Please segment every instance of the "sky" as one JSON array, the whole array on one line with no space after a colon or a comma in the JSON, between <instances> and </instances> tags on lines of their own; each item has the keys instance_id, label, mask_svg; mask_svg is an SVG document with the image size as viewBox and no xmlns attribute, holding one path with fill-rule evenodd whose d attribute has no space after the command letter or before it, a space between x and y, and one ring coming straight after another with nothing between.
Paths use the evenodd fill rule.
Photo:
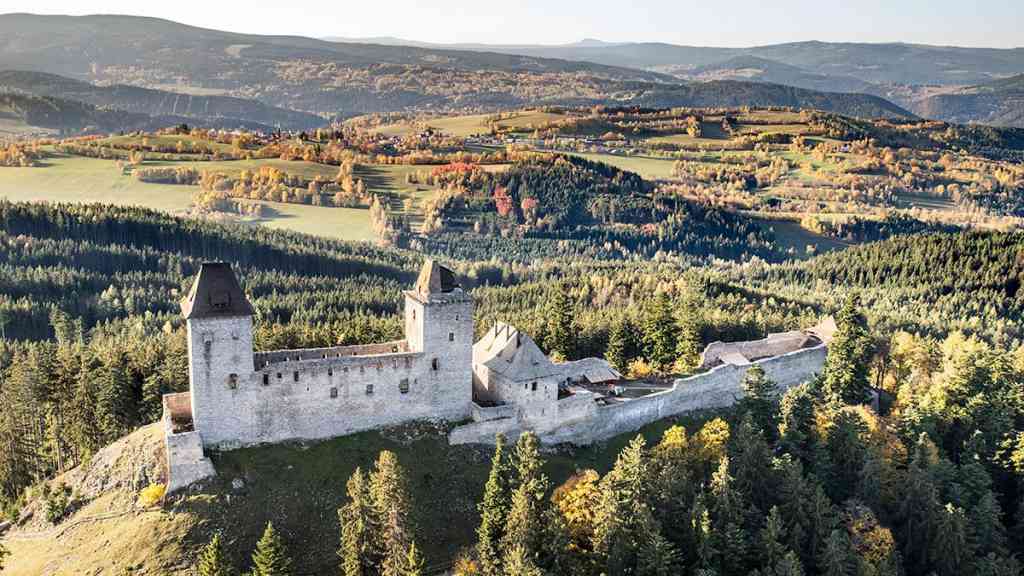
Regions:
<instances>
[{"instance_id":1,"label":"sky","mask_svg":"<svg viewBox=\"0 0 1024 576\"><path fill-rule=\"evenodd\" d=\"M947 45L1004 48L1024 46L1024 0L711 0L507 0L503 2L480 0L309 0L297 3L256 0L181 0L154 2L128 0L2 0L0 11L46 14L129 14L159 17L204 27L245 33L357 38L386 36L437 43L558 44L593 38L611 42L663 42L687 45L736 47L809 40L862 42L905 42Z\"/></svg>"}]
</instances>

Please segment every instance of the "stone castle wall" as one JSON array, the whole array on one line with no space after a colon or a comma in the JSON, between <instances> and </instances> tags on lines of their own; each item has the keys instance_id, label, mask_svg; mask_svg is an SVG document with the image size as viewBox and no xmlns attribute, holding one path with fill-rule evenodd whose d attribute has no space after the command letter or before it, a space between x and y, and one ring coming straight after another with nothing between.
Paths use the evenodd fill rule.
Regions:
<instances>
[{"instance_id":1,"label":"stone castle wall","mask_svg":"<svg viewBox=\"0 0 1024 576\"><path fill-rule=\"evenodd\" d=\"M555 417L539 426L530 426L526 428L537 432L545 444L568 443L586 445L639 429L658 420L690 411L730 406L743 396L741 382L750 365L727 365L718 366L706 372L675 381L671 389L621 403L603 406L573 396L559 401L560 409ZM826 346L821 345L753 362L763 368L767 376L776 382L781 391L809 380L822 371L826 355ZM525 429L514 417L459 426L448 436L451 444L478 443L493 443L497 431L513 437ZM566 403L566 410L561 409L562 403Z\"/></svg>"},{"instance_id":2,"label":"stone castle wall","mask_svg":"<svg viewBox=\"0 0 1024 576\"><path fill-rule=\"evenodd\" d=\"M418 419L464 420L471 417L472 393L471 365L473 332L472 303L466 298L424 304L407 300L408 315L416 313L414 339L370 345L251 353L251 320L247 318L208 319L189 323L192 379L191 388L195 425L205 447L221 449L279 441L324 439Z\"/></svg>"}]
</instances>

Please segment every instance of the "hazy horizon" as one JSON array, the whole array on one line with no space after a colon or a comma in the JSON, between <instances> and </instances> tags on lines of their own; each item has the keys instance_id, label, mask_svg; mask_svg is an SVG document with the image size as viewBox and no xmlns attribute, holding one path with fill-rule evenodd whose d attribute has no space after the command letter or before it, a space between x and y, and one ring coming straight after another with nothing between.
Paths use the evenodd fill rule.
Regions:
<instances>
[{"instance_id":1,"label":"hazy horizon","mask_svg":"<svg viewBox=\"0 0 1024 576\"><path fill-rule=\"evenodd\" d=\"M903 43L985 48L1021 48L1020 31L1024 26L1024 12L1016 2L999 0L970 4L945 0L931 1L914 0L897 4L876 0L855 3L796 0L768 5L752 0L739 0L729 5L651 0L623 8L605 0L547 3L531 0L515 3L495 18L491 7L461 0L446 3L446 8L410 0L380 3L325 4L309 11L275 7L184 0L168 5L143 5L125 0L44 0L12 5L5 12L76 16L101 14L157 17L195 26L242 33L352 39L391 38L436 44L565 45L592 38L610 43L653 42L692 46L745 47L816 40L826 42Z\"/></svg>"}]
</instances>

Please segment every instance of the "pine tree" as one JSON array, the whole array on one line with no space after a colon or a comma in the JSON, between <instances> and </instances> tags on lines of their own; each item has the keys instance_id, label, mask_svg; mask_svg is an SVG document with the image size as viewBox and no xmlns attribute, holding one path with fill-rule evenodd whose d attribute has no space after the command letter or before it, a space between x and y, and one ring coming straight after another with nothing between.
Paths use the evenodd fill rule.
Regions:
<instances>
[{"instance_id":1,"label":"pine tree","mask_svg":"<svg viewBox=\"0 0 1024 576\"><path fill-rule=\"evenodd\" d=\"M783 451L792 455L800 461L805 467L811 463L816 438L815 399L811 387L807 384L802 384L791 388L783 394L780 404L780 420L778 425L779 443Z\"/></svg>"},{"instance_id":2,"label":"pine tree","mask_svg":"<svg viewBox=\"0 0 1024 576\"><path fill-rule=\"evenodd\" d=\"M539 439L533 432L526 432L520 435L516 445L513 461L516 476L505 525L505 532L501 541L501 549L508 553L516 547L521 547L531 562L535 562L542 549L542 520L546 513L544 506L550 481L541 473L542 462L539 455Z\"/></svg>"},{"instance_id":3,"label":"pine tree","mask_svg":"<svg viewBox=\"0 0 1024 576\"><path fill-rule=\"evenodd\" d=\"M854 576L856 569L856 560L853 555L848 537L842 527L833 530L824 544L818 563L819 570L822 576Z\"/></svg>"},{"instance_id":4,"label":"pine tree","mask_svg":"<svg viewBox=\"0 0 1024 576\"><path fill-rule=\"evenodd\" d=\"M534 563L524 546L520 545L515 545L506 551L506 558L502 570L502 576L543 576L544 574Z\"/></svg>"},{"instance_id":5,"label":"pine tree","mask_svg":"<svg viewBox=\"0 0 1024 576\"><path fill-rule=\"evenodd\" d=\"M638 339L635 325L626 315L613 324L609 334L609 339L604 358L617 370L622 373L626 372L629 364L635 357Z\"/></svg>"},{"instance_id":6,"label":"pine tree","mask_svg":"<svg viewBox=\"0 0 1024 576\"><path fill-rule=\"evenodd\" d=\"M375 523L378 527L376 548L382 556L380 568L380 573L384 576L400 576L403 569L405 557L412 542L411 530L408 525L409 503L405 483L405 474L393 452L381 451L369 480L371 501L376 518Z\"/></svg>"},{"instance_id":7,"label":"pine tree","mask_svg":"<svg viewBox=\"0 0 1024 576\"><path fill-rule=\"evenodd\" d=\"M647 463L643 453L645 442L642 436L637 436L620 454L613 468L601 481L601 496L596 515L593 549L601 565L607 574L636 573L641 569L646 573L659 573L663 570L671 570L677 556L668 542L660 535L660 527L651 513L649 504Z\"/></svg>"},{"instance_id":8,"label":"pine tree","mask_svg":"<svg viewBox=\"0 0 1024 576\"><path fill-rule=\"evenodd\" d=\"M775 382L768 377L760 365L754 364L748 369L743 378L741 385L744 395L739 404L740 412L745 412L751 415L754 424L770 442L775 440L777 436L777 426L776 422L778 395L778 387Z\"/></svg>"},{"instance_id":9,"label":"pine tree","mask_svg":"<svg viewBox=\"0 0 1024 576\"><path fill-rule=\"evenodd\" d=\"M486 576L498 576L501 572L501 557L499 544L505 531L505 520L508 514L509 498L509 467L504 451L505 437L499 433L496 438L496 444L490 472L485 488L483 500L478 506L481 516L481 523L477 530L477 555L480 563L481 575Z\"/></svg>"},{"instance_id":10,"label":"pine tree","mask_svg":"<svg viewBox=\"0 0 1024 576\"><path fill-rule=\"evenodd\" d=\"M678 328L672 309L672 301L666 293L660 293L655 299L648 304L644 321L644 334L645 354L655 368L659 371L664 372L672 368L675 362L678 343Z\"/></svg>"},{"instance_id":11,"label":"pine tree","mask_svg":"<svg viewBox=\"0 0 1024 576\"><path fill-rule=\"evenodd\" d=\"M678 333L676 370L682 373L692 372L700 366L702 349L701 323L698 315L698 311L691 295L687 294L683 299L678 322Z\"/></svg>"},{"instance_id":12,"label":"pine tree","mask_svg":"<svg viewBox=\"0 0 1024 576\"><path fill-rule=\"evenodd\" d=\"M968 522L963 509L948 504L939 514L933 546L932 557L936 559L940 576L954 576L963 573L973 559L973 552L968 535Z\"/></svg>"},{"instance_id":13,"label":"pine tree","mask_svg":"<svg viewBox=\"0 0 1024 576\"><path fill-rule=\"evenodd\" d=\"M786 544L786 530L778 508L773 506L765 520L765 525L758 534L758 561L768 566L773 566L782 561L788 550Z\"/></svg>"},{"instance_id":14,"label":"pine tree","mask_svg":"<svg viewBox=\"0 0 1024 576\"><path fill-rule=\"evenodd\" d=\"M252 558L253 563L252 576L292 576L292 562L280 537L273 527L272 523L268 522L265 530L257 545Z\"/></svg>"},{"instance_id":15,"label":"pine tree","mask_svg":"<svg viewBox=\"0 0 1024 576\"><path fill-rule=\"evenodd\" d=\"M374 548L375 540L372 535L377 531L375 514L372 504L367 477L358 466L346 484L348 502L338 512L341 529L341 545L338 553L341 558L341 569L343 576L363 576L373 573L379 563L379 551Z\"/></svg>"},{"instance_id":16,"label":"pine tree","mask_svg":"<svg viewBox=\"0 0 1024 576\"><path fill-rule=\"evenodd\" d=\"M826 398L849 404L859 404L867 401L870 388L869 377L870 364L873 354L873 343L867 328L866 320L859 310L859 300L854 296L847 299L836 317L837 331L829 344L828 353L822 376L822 387Z\"/></svg>"},{"instance_id":17,"label":"pine tree","mask_svg":"<svg viewBox=\"0 0 1024 576\"><path fill-rule=\"evenodd\" d=\"M197 576L228 576L234 573L233 569L225 556L221 539L221 535L218 532L210 541L200 554L196 568Z\"/></svg>"},{"instance_id":18,"label":"pine tree","mask_svg":"<svg viewBox=\"0 0 1024 576\"><path fill-rule=\"evenodd\" d=\"M564 359L572 359L576 357L576 337L575 318L572 301L570 297L568 285L563 284L557 288L547 310L548 328L546 342L547 347L552 354Z\"/></svg>"}]
</instances>

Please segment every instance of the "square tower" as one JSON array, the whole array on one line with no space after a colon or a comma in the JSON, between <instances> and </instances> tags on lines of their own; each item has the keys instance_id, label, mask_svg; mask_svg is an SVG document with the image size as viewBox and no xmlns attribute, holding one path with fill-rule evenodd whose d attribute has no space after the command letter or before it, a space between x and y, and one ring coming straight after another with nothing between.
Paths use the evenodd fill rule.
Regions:
<instances>
[{"instance_id":1,"label":"square tower","mask_svg":"<svg viewBox=\"0 0 1024 576\"><path fill-rule=\"evenodd\" d=\"M445 408L446 414L438 414L439 417L460 417L470 412L472 393L472 350L474 337L473 298L461 288L453 272L432 260L427 260L423 267L414 289L405 292L405 318L406 338L410 352L421 353L428 367L427 374L432 385L446 387L458 401Z\"/></svg>"},{"instance_id":2,"label":"square tower","mask_svg":"<svg viewBox=\"0 0 1024 576\"><path fill-rule=\"evenodd\" d=\"M188 295L181 303L181 310L187 325L190 395L193 427L200 435L204 446L215 446L245 437L250 427L236 405L237 396L253 380L254 368L252 321L254 312L229 264L221 262L203 263Z\"/></svg>"}]
</instances>

